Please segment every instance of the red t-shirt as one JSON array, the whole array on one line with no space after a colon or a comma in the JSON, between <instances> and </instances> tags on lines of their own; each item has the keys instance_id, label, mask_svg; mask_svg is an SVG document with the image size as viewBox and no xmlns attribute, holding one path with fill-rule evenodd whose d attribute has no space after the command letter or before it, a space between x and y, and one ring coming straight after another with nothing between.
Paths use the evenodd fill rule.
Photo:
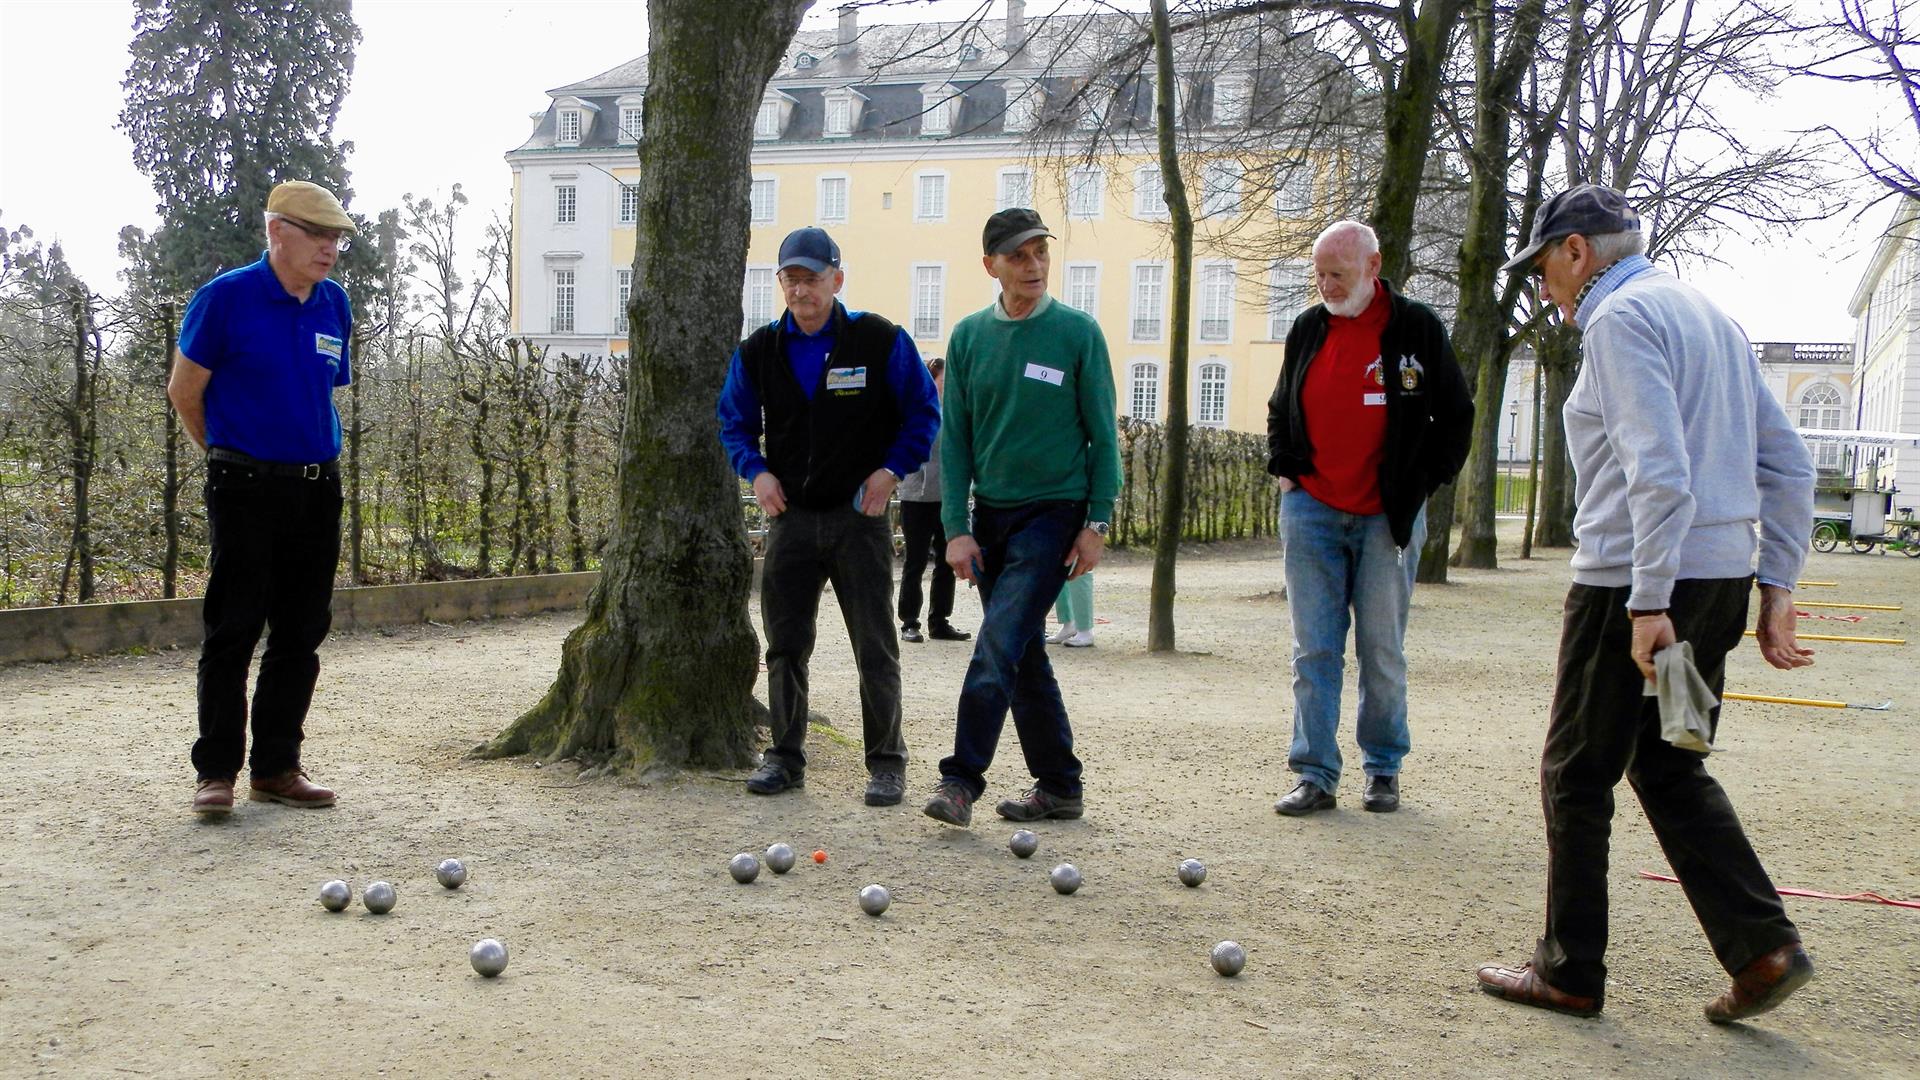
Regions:
<instances>
[{"instance_id":1,"label":"red t-shirt","mask_svg":"<svg viewBox=\"0 0 1920 1080\"><path fill-rule=\"evenodd\" d=\"M1380 341L1391 309L1386 291L1376 278L1374 300L1357 318L1330 315L1326 339L1308 370L1302 392L1302 407L1313 456L1313 471L1300 477L1300 484L1318 501L1350 514L1369 515L1384 512L1377 478L1383 457L1387 407Z\"/></svg>"}]
</instances>

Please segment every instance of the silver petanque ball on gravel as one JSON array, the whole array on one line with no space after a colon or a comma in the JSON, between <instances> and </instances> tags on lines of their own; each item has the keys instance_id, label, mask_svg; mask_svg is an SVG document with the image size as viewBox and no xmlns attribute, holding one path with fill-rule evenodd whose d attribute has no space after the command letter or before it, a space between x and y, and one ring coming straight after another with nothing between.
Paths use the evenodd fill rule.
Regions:
<instances>
[{"instance_id":1,"label":"silver petanque ball on gravel","mask_svg":"<svg viewBox=\"0 0 1920 1080\"><path fill-rule=\"evenodd\" d=\"M469 874L461 860L449 858L439 863L435 871L438 882L448 890L459 889L466 881Z\"/></svg>"},{"instance_id":2,"label":"silver petanque ball on gravel","mask_svg":"<svg viewBox=\"0 0 1920 1080\"><path fill-rule=\"evenodd\" d=\"M475 971L482 976L488 978L498 977L508 965L509 954L506 946L496 939L488 938L477 942L470 948L470 962Z\"/></svg>"},{"instance_id":3,"label":"silver petanque ball on gravel","mask_svg":"<svg viewBox=\"0 0 1920 1080\"><path fill-rule=\"evenodd\" d=\"M343 880L335 879L324 882L319 891L319 901L328 912L341 912L347 907L351 899L351 887Z\"/></svg>"},{"instance_id":4,"label":"silver petanque ball on gravel","mask_svg":"<svg viewBox=\"0 0 1920 1080\"><path fill-rule=\"evenodd\" d=\"M883 885L871 884L862 889L859 894L859 903L863 911L871 916L879 916L887 910L891 903L890 893Z\"/></svg>"},{"instance_id":5,"label":"silver petanque ball on gravel","mask_svg":"<svg viewBox=\"0 0 1920 1080\"><path fill-rule=\"evenodd\" d=\"M1022 859L1028 858L1036 852L1039 844L1037 835L1033 831L1021 829L1013 833L1009 841L1009 847L1013 854Z\"/></svg>"},{"instance_id":6,"label":"silver petanque ball on gravel","mask_svg":"<svg viewBox=\"0 0 1920 1080\"><path fill-rule=\"evenodd\" d=\"M374 914L385 914L391 911L397 902L397 893L393 885L384 881L375 881L365 887L362 898L365 909Z\"/></svg>"},{"instance_id":7,"label":"silver petanque ball on gravel","mask_svg":"<svg viewBox=\"0 0 1920 1080\"><path fill-rule=\"evenodd\" d=\"M1059 894L1068 895L1074 893L1082 884L1082 875L1071 863L1061 863L1050 872L1050 880L1053 887Z\"/></svg>"},{"instance_id":8,"label":"silver petanque ball on gravel","mask_svg":"<svg viewBox=\"0 0 1920 1080\"><path fill-rule=\"evenodd\" d=\"M760 868L759 860L752 853L741 853L735 855L730 861L728 869L734 880L742 884L750 883L757 878Z\"/></svg>"},{"instance_id":9,"label":"silver petanque ball on gravel","mask_svg":"<svg viewBox=\"0 0 1920 1080\"><path fill-rule=\"evenodd\" d=\"M784 874L791 870L797 858L792 847L786 843L775 843L766 849L764 857L767 867L776 874Z\"/></svg>"},{"instance_id":10,"label":"silver petanque ball on gravel","mask_svg":"<svg viewBox=\"0 0 1920 1080\"><path fill-rule=\"evenodd\" d=\"M1236 942L1229 940L1218 942L1212 949L1210 955L1210 964L1220 975L1228 977L1235 976L1243 970L1246 960L1246 954L1244 948Z\"/></svg>"},{"instance_id":11,"label":"silver petanque ball on gravel","mask_svg":"<svg viewBox=\"0 0 1920 1080\"><path fill-rule=\"evenodd\" d=\"M1202 884L1207 876L1207 869L1203 863L1196 859L1189 858L1181 862L1177 869L1178 877L1182 884L1190 888L1195 888Z\"/></svg>"}]
</instances>

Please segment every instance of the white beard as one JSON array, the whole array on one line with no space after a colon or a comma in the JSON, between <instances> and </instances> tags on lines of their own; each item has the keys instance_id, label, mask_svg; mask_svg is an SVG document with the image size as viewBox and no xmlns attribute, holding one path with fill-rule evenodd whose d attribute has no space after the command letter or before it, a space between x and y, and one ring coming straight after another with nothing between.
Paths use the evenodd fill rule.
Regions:
<instances>
[{"instance_id":1,"label":"white beard","mask_svg":"<svg viewBox=\"0 0 1920 1080\"><path fill-rule=\"evenodd\" d=\"M1327 309L1332 315L1348 318L1354 318L1362 314L1373 301L1375 294L1375 286L1373 280L1369 280L1350 294L1346 300L1338 302L1323 301Z\"/></svg>"}]
</instances>

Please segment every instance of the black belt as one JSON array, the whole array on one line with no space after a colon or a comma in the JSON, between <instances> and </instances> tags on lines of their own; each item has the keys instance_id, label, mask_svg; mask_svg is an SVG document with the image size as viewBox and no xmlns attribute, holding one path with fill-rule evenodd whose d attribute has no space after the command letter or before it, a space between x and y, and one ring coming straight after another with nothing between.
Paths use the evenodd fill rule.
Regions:
<instances>
[{"instance_id":1,"label":"black belt","mask_svg":"<svg viewBox=\"0 0 1920 1080\"><path fill-rule=\"evenodd\" d=\"M322 462L307 464L295 464L264 461L234 450L221 447L210 447L207 452L207 459L211 462L219 462L240 466L263 476L316 480L339 476L337 458Z\"/></svg>"}]
</instances>

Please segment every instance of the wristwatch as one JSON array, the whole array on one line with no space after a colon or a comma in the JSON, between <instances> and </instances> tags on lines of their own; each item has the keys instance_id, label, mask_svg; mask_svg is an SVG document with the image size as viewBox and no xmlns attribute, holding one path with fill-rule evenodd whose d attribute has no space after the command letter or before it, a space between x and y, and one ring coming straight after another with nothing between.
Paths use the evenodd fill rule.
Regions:
<instances>
[{"instance_id":1,"label":"wristwatch","mask_svg":"<svg viewBox=\"0 0 1920 1080\"><path fill-rule=\"evenodd\" d=\"M1096 521L1090 520L1085 523L1084 528L1092 531L1103 538L1108 535L1111 527L1111 523L1107 521Z\"/></svg>"},{"instance_id":2,"label":"wristwatch","mask_svg":"<svg viewBox=\"0 0 1920 1080\"><path fill-rule=\"evenodd\" d=\"M1635 618L1657 616L1668 614L1668 609L1664 608L1658 609L1629 609L1630 618Z\"/></svg>"}]
</instances>

